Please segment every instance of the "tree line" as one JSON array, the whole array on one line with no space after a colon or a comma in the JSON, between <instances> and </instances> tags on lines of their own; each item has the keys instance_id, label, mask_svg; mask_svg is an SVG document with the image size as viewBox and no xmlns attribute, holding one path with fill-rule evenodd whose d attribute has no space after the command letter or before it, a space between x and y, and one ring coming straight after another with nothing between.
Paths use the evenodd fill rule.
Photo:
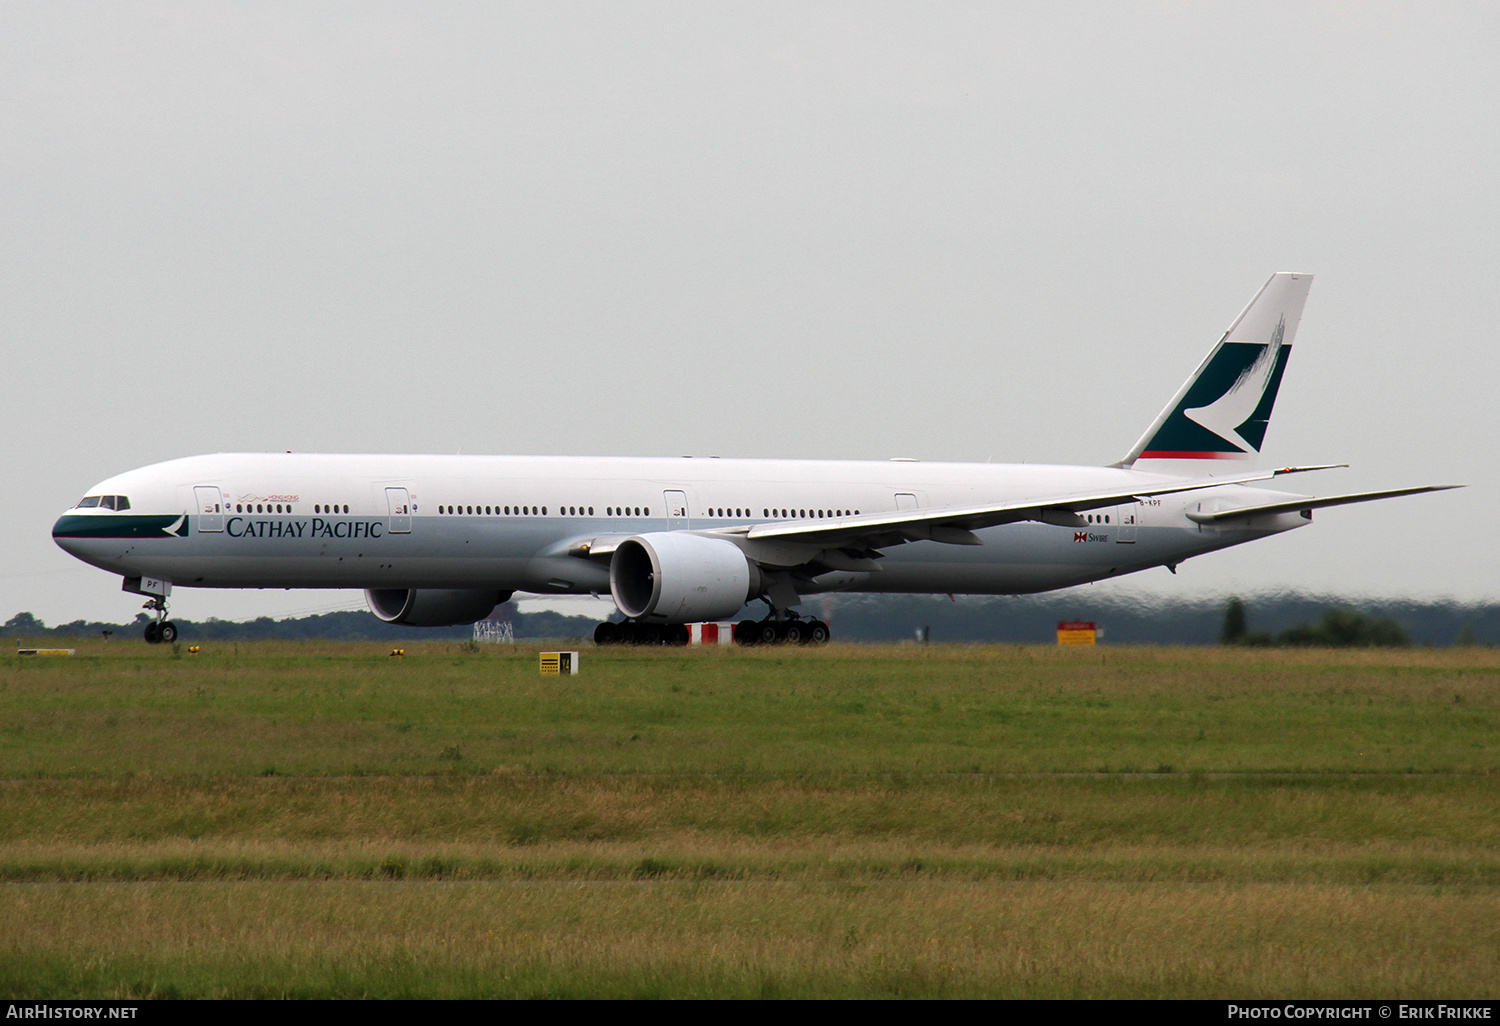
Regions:
<instances>
[{"instance_id":1,"label":"tree line","mask_svg":"<svg viewBox=\"0 0 1500 1026\"><path fill-rule=\"evenodd\" d=\"M811 598L802 608L830 622L836 640L911 641L923 630L932 642L1052 643L1058 621L1096 621L1104 643L1200 645L1223 643L1258 645L1500 645L1500 603L1466 604L1448 601L1350 599L1292 593L1224 599L1160 600L1124 595L1099 595L1087 587L1041 595L992 597L844 595ZM384 623L370 613L358 610L276 620L266 616L248 621L174 619L183 640L198 642L282 639L371 641L465 640L473 636L471 627L412 628ZM0 626L0 635L17 639L109 637L136 640L148 619L144 613L126 625L78 620L50 627L24 611ZM508 602L495 615L509 620L518 639L591 638L596 619L548 612L522 613ZM757 606L746 608L742 618L759 618L763 611Z\"/></svg>"}]
</instances>

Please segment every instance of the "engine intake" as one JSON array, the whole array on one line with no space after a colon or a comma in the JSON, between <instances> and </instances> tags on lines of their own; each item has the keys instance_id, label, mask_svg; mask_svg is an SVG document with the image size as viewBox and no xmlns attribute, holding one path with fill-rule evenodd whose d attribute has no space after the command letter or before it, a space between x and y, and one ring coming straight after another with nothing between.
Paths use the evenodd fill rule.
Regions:
<instances>
[{"instance_id":1,"label":"engine intake","mask_svg":"<svg viewBox=\"0 0 1500 1026\"><path fill-rule=\"evenodd\" d=\"M725 540L675 532L660 532L631 537L620 543L612 557L610 567L610 589L616 605L630 618L676 624L730 618L761 591L761 573L735 544Z\"/></svg>"},{"instance_id":2,"label":"engine intake","mask_svg":"<svg viewBox=\"0 0 1500 1026\"><path fill-rule=\"evenodd\" d=\"M383 622L426 627L471 624L488 616L495 606L509 599L513 592L493 590L425 589L366 589L367 606Z\"/></svg>"}]
</instances>

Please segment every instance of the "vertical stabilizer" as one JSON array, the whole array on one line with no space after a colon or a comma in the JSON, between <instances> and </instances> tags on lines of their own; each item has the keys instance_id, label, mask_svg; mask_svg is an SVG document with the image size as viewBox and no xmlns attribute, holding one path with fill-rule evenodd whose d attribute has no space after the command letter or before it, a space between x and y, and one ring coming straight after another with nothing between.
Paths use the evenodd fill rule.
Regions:
<instances>
[{"instance_id":1,"label":"vertical stabilizer","mask_svg":"<svg viewBox=\"0 0 1500 1026\"><path fill-rule=\"evenodd\" d=\"M1239 471L1259 454L1312 279L1312 274L1277 272L1229 327L1213 350L1119 464L1144 470L1200 476Z\"/></svg>"}]
</instances>

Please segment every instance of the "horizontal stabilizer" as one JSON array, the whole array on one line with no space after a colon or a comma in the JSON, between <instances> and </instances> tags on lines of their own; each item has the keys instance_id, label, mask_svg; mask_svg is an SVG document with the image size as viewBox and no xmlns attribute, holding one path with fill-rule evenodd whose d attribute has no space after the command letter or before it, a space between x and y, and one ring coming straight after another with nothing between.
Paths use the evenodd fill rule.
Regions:
<instances>
[{"instance_id":1,"label":"horizontal stabilizer","mask_svg":"<svg viewBox=\"0 0 1500 1026\"><path fill-rule=\"evenodd\" d=\"M1259 516L1283 513L1309 511L1316 509L1463 487L1461 484L1440 486L1425 486L1316 498L1308 498L1283 502L1208 513L1187 513L1188 519L1201 524L1213 524Z\"/></svg>"}]
</instances>

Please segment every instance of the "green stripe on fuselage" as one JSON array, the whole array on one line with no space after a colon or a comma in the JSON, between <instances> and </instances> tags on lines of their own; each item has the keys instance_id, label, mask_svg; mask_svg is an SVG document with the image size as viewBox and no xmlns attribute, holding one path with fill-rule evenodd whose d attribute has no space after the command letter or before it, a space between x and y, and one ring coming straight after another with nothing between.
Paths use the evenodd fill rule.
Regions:
<instances>
[{"instance_id":1,"label":"green stripe on fuselage","mask_svg":"<svg viewBox=\"0 0 1500 1026\"><path fill-rule=\"evenodd\" d=\"M64 515L55 524L52 533L54 538L163 538L188 536L188 518L181 515L137 515L129 514L115 515L92 514L88 515Z\"/></svg>"}]
</instances>

